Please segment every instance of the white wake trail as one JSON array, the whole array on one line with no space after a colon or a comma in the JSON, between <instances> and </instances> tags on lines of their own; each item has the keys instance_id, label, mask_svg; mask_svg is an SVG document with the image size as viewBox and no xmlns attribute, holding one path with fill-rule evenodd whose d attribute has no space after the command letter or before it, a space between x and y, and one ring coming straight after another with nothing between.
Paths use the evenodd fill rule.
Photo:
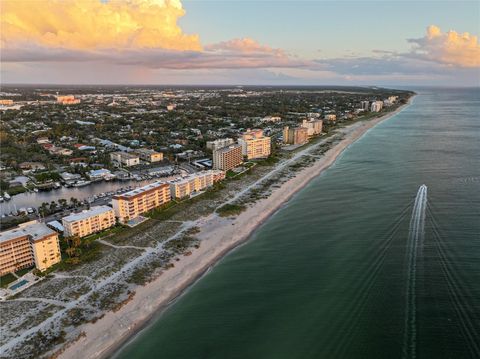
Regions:
<instances>
[{"instance_id":1,"label":"white wake trail","mask_svg":"<svg viewBox=\"0 0 480 359\"><path fill-rule=\"evenodd\" d=\"M407 271L406 300L405 329L403 353L403 358L407 358L411 359L416 358L416 292L417 260L418 250L423 248L425 229L425 225L427 201L427 186L423 184L417 192L410 222L409 233L409 237L407 245L407 261L408 267Z\"/></svg>"}]
</instances>

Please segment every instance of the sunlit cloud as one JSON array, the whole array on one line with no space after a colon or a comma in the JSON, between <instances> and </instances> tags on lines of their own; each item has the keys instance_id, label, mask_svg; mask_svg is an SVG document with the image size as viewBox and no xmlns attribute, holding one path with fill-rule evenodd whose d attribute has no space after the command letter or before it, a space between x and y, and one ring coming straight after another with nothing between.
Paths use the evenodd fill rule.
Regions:
<instances>
[{"instance_id":1,"label":"sunlit cloud","mask_svg":"<svg viewBox=\"0 0 480 359\"><path fill-rule=\"evenodd\" d=\"M467 67L480 67L480 45L478 41L478 37L467 32L461 33L451 30L447 32L442 32L440 28L434 25L430 25L427 29L426 35L422 38L409 40L414 46L411 55L422 59L454 66Z\"/></svg>"},{"instance_id":2,"label":"sunlit cloud","mask_svg":"<svg viewBox=\"0 0 480 359\"><path fill-rule=\"evenodd\" d=\"M179 0L113 0L109 1L75 0L54 0L36 1L14 0L1 0L1 7L2 12L1 21L1 36L2 48L13 48L24 47L32 44L40 47L53 49L58 48L74 50L91 50L105 48L128 49L145 49L158 48L176 50L202 50L198 35L185 35L177 22L185 13Z\"/></svg>"}]
</instances>

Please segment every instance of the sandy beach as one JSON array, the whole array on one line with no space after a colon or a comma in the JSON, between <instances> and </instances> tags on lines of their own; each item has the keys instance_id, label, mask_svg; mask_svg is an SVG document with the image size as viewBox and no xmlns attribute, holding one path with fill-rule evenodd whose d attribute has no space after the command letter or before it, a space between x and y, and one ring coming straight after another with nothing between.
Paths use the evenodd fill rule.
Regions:
<instances>
[{"instance_id":1,"label":"sandy beach","mask_svg":"<svg viewBox=\"0 0 480 359\"><path fill-rule=\"evenodd\" d=\"M85 335L65 349L58 357L68 359L103 358L110 355L148 323L149 319L157 315L187 288L197 280L213 265L235 247L249 239L254 230L272 215L294 195L313 179L330 167L344 150L377 124L395 115L408 105L404 105L395 111L369 121L359 121L347 127L339 129L338 132L343 134L344 138L330 149L311 166L300 170L295 176L282 184L280 188L275 189L268 198L262 199L247 208L244 212L233 218L226 218L220 217L215 213L201 219L195 223L200 230L198 237L201 241L200 248L193 250L190 256L181 256L173 268L165 271L156 279L147 285L137 287L135 296L117 312L110 312L95 323L84 324L81 328ZM319 144L315 144L299 152L298 155L303 155L314 149Z\"/></svg>"}]
</instances>

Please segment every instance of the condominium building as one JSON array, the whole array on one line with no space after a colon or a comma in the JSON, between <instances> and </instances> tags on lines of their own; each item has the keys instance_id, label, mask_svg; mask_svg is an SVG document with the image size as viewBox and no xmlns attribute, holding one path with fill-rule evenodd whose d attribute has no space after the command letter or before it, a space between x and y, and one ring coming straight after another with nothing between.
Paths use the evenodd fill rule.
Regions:
<instances>
[{"instance_id":1,"label":"condominium building","mask_svg":"<svg viewBox=\"0 0 480 359\"><path fill-rule=\"evenodd\" d=\"M361 101L361 108L366 111L369 111L370 107L370 102L367 100L363 101Z\"/></svg>"},{"instance_id":2,"label":"condominium building","mask_svg":"<svg viewBox=\"0 0 480 359\"><path fill-rule=\"evenodd\" d=\"M120 195L113 196L112 200L112 204L116 217L123 223L127 222L131 219L135 218L142 214L167 203L171 200L169 184L158 181Z\"/></svg>"},{"instance_id":3,"label":"condominium building","mask_svg":"<svg viewBox=\"0 0 480 359\"><path fill-rule=\"evenodd\" d=\"M125 152L119 152L114 152L110 153L110 159L115 162L119 164L123 165L127 167L138 165L140 162L139 156L137 155Z\"/></svg>"},{"instance_id":4,"label":"condominium building","mask_svg":"<svg viewBox=\"0 0 480 359\"><path fill-rule=\"evenodd\" d=\"M306 128L308 137L311 137L315 135L321 134L323 125L323 121L321 120L303 120L301 127Z\"/></svg>"},{"instance_id":5,"label":"condominium building","mask_svg":"<svg viewBox=\"0 0 480 359\"><path fill-rule=\"evenodd\" d=\"M58 238L58 233L48 227L43 223L36 221L32 221L21 224L17 227L0 233L0 275L2 275L35 265L36 268L42 271L57 263L61 260L60 248Z\"/></svg>"},{"instance_id":6,"label":"condominium building","mask_svg":"<svg viewBox=\"0 0 480 359\"><path fill-rule=\"evenodd\" d=\"M248 160L252 159L263 158L268 157L271 153L271 138L263 135L263 130L259 129L250 130L249 128L238 140L238 142L242 147L242 154L247 157Z\"/></svg>"},{"instance_id":7,"label":"condominium building","mask_svg":"<svg viewBox=\"0 0 480 359\"><path fill-rule=\"evenodd\" d=\"M213 169L216 169L226 171L230 170L240 165L243 161L242 146L238 144L233 144L226 147L213 151Z\"/></svg>"},{"instance_id":8,"label":"condominium building","mask_svg":"<svg viewBox=\"0 0 480 359\"><path fill-rule=\"evenodd\" d=\"M286 144L294 144L294 145L307 143L308 139L308 129L304 127L291 128L287 126L285 126L283 132L283 142Z\"/></svg>"},{"instance_id":9,"label":"condominium building","mask_svg":"<svg viewBox=\"0 0 480 359\"><path fill-rule=\"evenodd\" d=\"M207 141L206 146L206 148L211 150L214 151L221 148L226 147L234 143L234 140L230 138L225 138L223 139L219 139L212 141Z\"/></svg>"},{"instance_id":10,"label":"condominium building","mask_svg":"<svg viewBox=\"0 0 480 359\"><path fill-rule=\"evenodd\" d=\"M382 110L383 106L383 101L373 101L370 106L370 111L373 112L380 112Z\"/></svg>"},{"instance_id":11,"label":"condominium building","mask_svg":"<svg viewBox=\"0 0 480 359\"><path fill-rule=\"evenodd\" d=\"M188 197L196 192L203 190L211 186L216 182L221 179L225 178L225 171L212 170L214 171L203 171L191 174L187 176L179 178L169 182L170 184L170 193L173 198L181 198Z\"/></svg>"},{"instance_id":12,"label":"condominium building","mask_svg":"<svg viewBox=\"0 0 480 359\"><path fill-rule=\"evenodd\" d=\"M336 115L334 114L328 114L324 116L324 119L330 122L335 122L336 120Z\"/></svg>"},{"instance_id":13,"label":"condominium building","mask_svg":"<svg viewBox=\"0 0 480 359\"><path fill-rule=\"evenodd\" d=\"M162 161L163 159L163 153L154 151L155 150L147 149L143 149L143 148L135 151L139 156L142 160L147 161L152 163Z\"/></svg>"},{"instance_id":14,"label":"condominium building","mask_svg":"<svg viewBox=\"0 0 480 359\"><path fill-rule=\"evenodd\" d=\"M115 225L116 221L114 212L112 208L104 205L105 206L96 206L78 213L67 216L62 219L62 224L64 228L64 233L65 237L76 236L83 237L109 228Z\"/></svg>"}]
</instances>

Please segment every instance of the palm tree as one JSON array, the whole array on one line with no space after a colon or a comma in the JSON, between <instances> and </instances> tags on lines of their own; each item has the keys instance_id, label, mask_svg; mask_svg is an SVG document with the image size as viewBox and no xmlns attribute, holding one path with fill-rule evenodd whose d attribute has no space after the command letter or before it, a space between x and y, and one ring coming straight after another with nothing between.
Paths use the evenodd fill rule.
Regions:
<instances>
[{"instance_id":1,"label":"palm tree","mask_svg":"<svg viewBox=\"0 0 480 359\"><path fill-rule=\"evenodd\" d=\"M54 201L53 200L50 204L50 211L53 212L55 211L57 207L57 203Z\"/></svg>"},{"instance_id":2,"label":"palm tree","mask_svg":"<svg viewBox=\"0 0 480 359\"><path fill-rule=\"evenodd\" d=\"M74 197L71 197L70 201L73 207L76 208L78 204L79 200Z\"/></svg>"},{"instance_id":3,"label":"palm tree","mask_svg":"<svg viewBox=\"0 0 480 359\"><path fill-rule=\"evenodd\" d=\"M67 200L62 198L58 200L58 202L62 208L65 208L66 207L68 202L67 201Z\"/></svg>"}]
</instances>

